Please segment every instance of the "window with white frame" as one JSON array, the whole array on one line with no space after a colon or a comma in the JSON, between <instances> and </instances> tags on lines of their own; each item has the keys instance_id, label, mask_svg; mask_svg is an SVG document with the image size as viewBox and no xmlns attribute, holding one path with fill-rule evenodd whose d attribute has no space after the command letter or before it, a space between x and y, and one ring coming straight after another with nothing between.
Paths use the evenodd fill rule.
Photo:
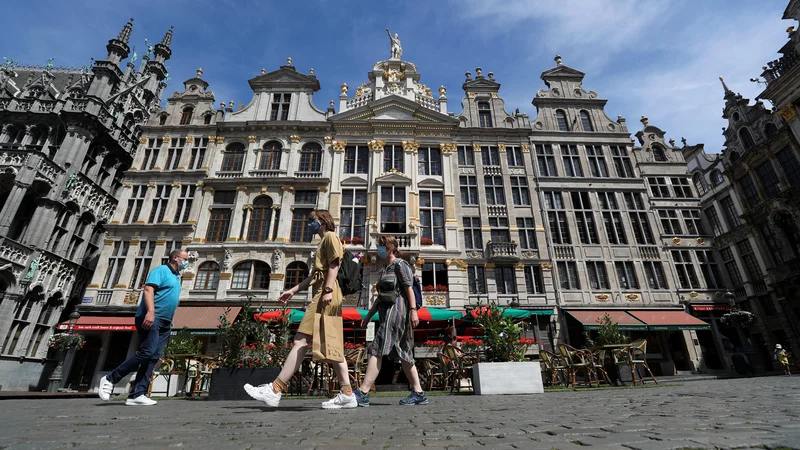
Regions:
<instances>
[{"instance_id":1,"label":"window with white frame","mask_svg":"<svg viewBox=\"0 0 800 450\"><path fill-rule=\"evenodd\" d=\"M582 168L580 163L580 159L577 147L577 145L561 145L560 147L564 164L565 176L570 177L583 177Z\"/></svg>"},{"instance_id":2,"label":"window with white frame","mask_svg":"<svg viewBox=\"0 0 800 450\"><path fill-rule=\"evenodd\" d=\"M736 247L746 272L749 281L753 283L763 279L763 275L751 245L749 239L745 238L736 243Z\"/></svg>"},{"instance_id":3,"label":"window with white frame","mask_svg":"<svg viewBox=\"0 0 800 450\"><path fill-rule=\"evenodd\" d=\"M593 290L606 290L610 289L606 269L605 262L601 261L586 261L587 277L589 281L590 288Z\"/></svg>"},{"instance_id":4,"label":"window with white frame","mask_svg":"<svg viewBox=\"0 0 800 450\"><path fill-rule=\"evenodd\" d=\"M280 170L282 153L283 153L282 144L277 141L268 141L263 147L260 154L258 169L261 170L270 170L275 171Z\"/></svg>"},{"instance_id":5,"label":"window with white frame","mask_svg":"<svg viewBox=\"0 0 800 450\"><path fill-rule=\"evenodd\" d=\"M622 221L621 213L618 209L618 205L614 192L598 192L598 196L600 200L601 207L604 211L602 212L604 225L609 243L614 244L628 244L627 237Z\"/></svg>"},{"instance_id":6,"label":"window with white frame","mask_svg":"<svg viewBox=\"0 0 800 450\"><path fill-rule=\"evenodd\" d=\"M782 245L779 243L778 238L772 226L768 222L764 222L758 226L757 226L763 237L775 265L780 267L784 262L784 258L782 252Z\"/></svg>"},{"instance_id":7,"label":"window with white frame","mask_svg":"<svg viewBox=\"0 0 800 450\"><path fill-rule=\"evenodd\" d=\"M421 237L431 239L432 244L441 245L445 245L445 234L444 225L445 219L444 215L443 194L441 191L436 191L420 190L420 219Z\"/></svg>"},{"instance_id":8,"label":"window with white frame","mask_svg":"<svg viewBox=\"0 0 800 450\"><path fill-rule=\"evenodd\" d=\"M643 263L645 276L649 287L651 289L657 290L668 289L662 263L658 261L644 261Z\"/></svg>"},{"instance_id":9,"label":"window with white frame","mask_svg":"<svg viewBox=\"0 0 800 450\"><path fill-rule=\"evenodd\" d=\"M442 161L440 149L433 147L418 148L418 175L433 175L437 176L442 174Z\"/></svg>"},{"instance_id":10,"label":"window with white frame","mask_svg":"<svg viewBox=\"0 0 800 450\"><path fill-rule=\"evenodd\" d=\"M519 231L520 249L533 250L537 249L536 239L535 220L531 217L518 217L516 220Z\"/></svg>"},{"instance_id":11,"label":"window with white frame","mask_svg":"<svg viewBox=\"0 0 800 450\"><path fill-rule=\"evenodd\" d=\"M627 261L617 261L615 264L616 271L619 285L621 289L639 289L639 284L633 262Z\"/></svg>"},{"instance_id":12,"label":"window with white frame","mask_svg":"<svg viewBox=\"0 0 800 450\"><path fill-rule=\"evenodd\" d=\"M658 210L658 214L661 222L663 233L666 235L679 235L683 234L679 217L678 216L678 212L673 209L668 210Z\"/></svg>"},{"instance_id":13,"label":"window with white frame","mask_svg":"<svg viewBox=\"0 0 800 450\"><path fill-rule=\"evenodd\" d=\"M216 290L218 286L220 269L218 264L212 261L208 261L199 266L197 272L194 289L199 290Z\"/></svg>"},{"instance_id":14,"label":"window with white frame","mask_svg":"<svg viewBox=\"0 0 800 450\"><path fill-rule=\"evenodd\" d=\"M581 110L580 113L581 122L583 130L589 132L595 131L593 126L592 123L591 118L588 112L584 110Z\"/></svg>"},{"instance_id":15,"label":"window with white frame","mask_svg":"<svg viewBox=\"0 0 800 450\"><path fill-rule=\"evenodd\" d=\"M233 143L228 145L223 154L223 159L221 167L221 171L232 172L242 172L245 156L245 148L243 144L239 143Z\"/></svg>"},{"instance_id":16,"label":"window with white frame","mask_svg":"<svg viewBox=\"0 0 800 450\"><path fill-rule=\"evenodd\" d=\"M797 157L793 152L792 148L788 147L776 153L775 154L777 160L786 177L789 185L794 186L800 185L800 162Z\"/></svg>"},{"instance_id":17,"label":"window with white frame","mask_svg":"<svg viewBox=\"0 0 800 450\"><path fill-rule=\"evenodd\" d=\"M460 145L457 147L458 157L458 166L475 166L475 161L474 152L472 146Z\"/></svg>"},{"instance_id":18,"label":"window with white frame","mask_svg":"<svg viewBox=\"0 0 800 450\"><path fill-rule=\"evenodd\" d=\"M634 178L634 173L629 154L628 153L626 147L618 145L611 145L610 147L613 163L615 168L616 176L620 178Z\"/></svg>"},{"instance_id":19,"label":"window with white frame","mask_svg":"<svg viewBox=\"0 0 800 450\"><path fill-rule=\"evenodd\" d=\"M488 218L490 229L490 239L492 243L503 243L511 241L510 236L509 222L507 217L490 217Z\"/></svg>"},{"instance_id":20,"label":"window with white frame","mask_svg":"<svg viewBox=\"0 0 800 450\"><path fill-rule=\"evenodd\" d=\"M558 261L556 265L560 286L563 290L580 290L580 283L576 263L572 261Z\"/></svg>"},{"instance_id":21,"label":"window with white frame","mask_svg":"<svg viewBox=\"0 0 800 450\"><path fill-rule=\"evenodd\" d=\"M556 123L559 131L570 131L568 122L566 114L564 111L559 109L555 111Z\"/></svg>"},{"instance_id":22,"label":"window with white frame","mask_svg":"<svg viewBox=\"0 0 800 450\"><path fill-rule=\"evenodd\" d=\"M535 147L539 176L544 177L553 177L558 176L555 163L555 157L551 144L536 144Z\"/></svg>"},{"instance_id":23,"label":"window with white frame","mask_svg":"<svg viewBox=\"0 0 800 450\"><path fill-rule=\"evenodd\" d=\"M485 274L484 267L476 265L469 265L467 269L468 284L469 294L476 295L487 293Z\"/></svg>"},{"instance_id":24,"label":"window with white frame","mask_svg":"<svg viewBox=\"0 0 800 450\"><path fill-rule=\"evenodd\" d=\"M272 98L270 120L275 121L284 121L288 120L291 103L292 93L274 93Z\"/></svg>"},{"instance_id":25,"label":"window with white frame","mask_svg":"<svg viewBox=\"0 0 800 450\"><path fill-rule=\"evenodd\" d=\"M541 269L541 267L537 265L524 265L524 271L526 283L526 290L528 294L544 294L544 287Z\"/></svg>"},{"instance_id":26,"label":"window with white frame","mask_svg":"<svg viewBox=\"0 0 800 450\"><path fill-rule=\"evenodd\" d=\"M193 139L190 157L189 165L188 170L199 170L205 166L205 157L209 139L197 137Z\"/></svg>"},{"instance_id":27,"label":"window with white frame","mask_svg":"<svg viewBox=\"0 0 800 450\"><path fill-rule=\"evenodd\" d=\"M301 261L296 261L289 264L286 269L286 276L284 284L284 289L286 290L290 289L299 284L307 278L309 273L308 265Z\"/></svg>"},{"instance_id":28,"label":"window with white frame","mask_svg":"<svg viewBox=\"0 0 800 450\"><path fill-rule=\"evenodd\" d=\"M118 284L124 263L126 257L129 249L129 241L115 241L113 249L108 261L106 272L102 285L103 289L112 289Z\"/></svg>"},{"instance_id":29,"label":"window with white frame","mask_svg":"<svg viewBox=\"0 0 800 450\"><path fill-rule=\"evenodd\" d=\"M384 172L390 172L393 168L398 172L404 173L404 151L402 145L396 144L388 144L384 146Z\"/></svg>"},{"instance_id":30,"label":"window with white frame","mask_svg":"<svg viewBox=\"0 0 800 450\"><path fill-rule=\"evenodd\" d=\"M694 185L697 192L701 195L706 192L707 188L706 187L705 181L702 174L697 172L692 175L692 180Z\"/></svg>"},{"instance_id":31,"label":"window with white frame","mask_svg":"<svg viewBox=\"0 0 800 450\"><path fill-rule=\"evenodd\" d=\"M594 215L588 192L582 191L574 191L569 193L571 194L572 206L574 210L574 214L580 240L582 244L599 244Z\"/></svg>"},{"instance_id":32,"label":"window with white frame","mask_svg":"<svg viewBox=\"0 0 800 450\"><path fill-rule=\"evenodd\" d=\"M465 241L465 246L467 250L483 250L483 243L481 225L481 217L463 217L463 221Z\"/></svg>"},{"instance_id":33,"label":"window with white frame","mask_svg":"<svg viewBox=\"0 0 800 450\"><path fill-rule=\"evenodd\" d=\"M170 145L167 152L167 160L164 169L167 170L175 170L178 168L186 142L186 138L172 138L170 141Z\"/></svg>"},{"instance_id":34,"label":"window with white frame","mask_svg":"<svg viewBox=\"0 0 800 450\"><path fill-rule=\"evenodd\" d=\"M273 203L272 199L268 196L260 196L254 200L250 214L250 218L246 238L247 242L264 242L269 240L270 225L272 225Z\"/></svg>"},{"instance_id":35,"label":"window with white frame","mask_svg":"<svg viewBox=\"0 0 800 450\"><path fill-rule=\"evenodd\" d=\"M271 271L269 265L260 261L248 261L237 264L233 269L231 281L231 289L244 289L267 290L269 286L270 276Z\"/></svg>"},{"instance_id":36,"label":"window with white frame","mask_svg":"<svg viewBox=\"0 0 800 450\"><path fill-rule=\"evenodd\" d=\"M351 174L367 174L369 167L369 150L366 144L359 145L350 145L346 146L344 154L344 173Z\"/></svg>"},{"instance_id":37,"label":"window with white frame","mask_svg":"<svg viewBox=\"0 0 800 450\"><path fill-rule=\"evenodd\" d=\"M711 289L720 288L724 288L724 281L721 276L714 252L713 250L699 250L695 252L699 263L700 269L706 282L706 287Z\"/></svg>"},{"instance_id":38,"label":"window with white frame","mask_svg":"<svg viewBox=\"0 0 800 450\"><path fill-rule=\"evenodd\" d=\"M512 198L513 204L519 206L530 206L530 195L527 178L524 176L511 176L510 178Z\"/></svg>"},{"instance_id":39,"label":"window with white frame","mask_svg":"<svg viewBox=\"0 0 800 450\"><path fill-rule=\"evenodd\" d=\"M516 146L506 146L506 152L507 162L509 167L524 167L525 163L524 164L523 154L520 147Z\"/></svg>"},{"instance_id":40,"label":"window with white frame","mask_svg":"<svg viewBox=\"0 0 800 450\"><path fill-rule=\"evenodd\" d=\"M381 233L405 233L407 220L406 211L407 200L406 197L406 188L403 186L381 186Z\"/></svg>"},{"instance_id":41,"label":"window with white frame","mask_svg":"<svg viewBox=\"0 0 800 450\"><path fill-rule=\"evenodd\" d=\"M723 214L728 225L729 229L734 228L740 224L739 215L731 197L727 196L720 199L720 204L722 208Z\"/></svg>"},{"instance_id":42,"label":"window with white frame","mask_svg":"<svg viewBox=\"0 0 800 450\"><path fill-rule=\"evenodd\" d=\"M600 145L587 145L585 146L588 158L591 176L594 177L609 177L608 168L604 156L602 148Z\"/></svg>"},{"instance_id":43,"label":"window with white frame","mask_svg":"<svg viewBox=\"0 0 800 450\"><path fill-rule=\"evenodd\" d=\"M137 221L144 203L147 189L147 185L133 185L131 188L131 193L129 197L125 215L123 219L123 223L133 223Z\"/></svg>"},{"instance_id":44,"label":"window with white frame","mask_svg":"<svg viewBox=\"0 0 800 450\"><path fill-rule=\"evenodd\" d=\"M224 191L220 190L214 192L214 205L211 210L206 237L206 242L223 242L228 236L229 229L233 206L235 202L236 191Z\"/></svg>"},{"instance_id":45,"label":"window with white frame","mask_svg":"<svg viewBox=\"0 0 800 450\"><path fill-rule=\"evenodd\" d=\"M483 166L501 166L500 158L500 154L499 150L497 146L481 146L481 154L482 162Z\"/></svg>"},{"instance_id":46,"label":"window with white frame","mask_svg":"<svg viewBox=\"0 0 800 450\"><path fill-rule=\"evenodd\" d=\"M163 222L167 207L169 202L172 186L164 184L166 185L156 185L154 188L154 193L150 215L147 223L159 223Z\"/></svg>"},{"instance_id":47,"label":"window with white frame","mask_svg":"<svg viewBox=\"0 0 800 450\"><path fill-rule=\"evenodd\" d=\"M708 222L712 225L712 229L715 236L721 235L724 231L718 214L716 208L713 204L704 210Z\"/></svg>"},{"instance_id":48,"label":"window with white frame","mask_svg":"<svg viewBox=\"0 0 800 450\"><path fill-rule=\"evenodd\" d=\"M302 147L300 157L300 163L298 168L298 172L320 172L321 168L323 155L321 146L315 142L309 142Z\"/></svg>"},{"instance_id":49,"label":"window with white frame","mask_svg":"<svg viewBox=\"0 0 800 450\"><path fill-rule=\"evenodd\" d=\"M517 294L515 271L514 267L510 266L495 266L495 281L498 294L504 295Z\"/></svg>"},{"instance_id":50,"label":"window with white frame","mask_svg":"<svg viewBox=\"0 0 800 450\"><path fill-rule=\"evenodd\" d=\"M551 237L554 244L571 244L571 238L567 221L563 200L562 193L558 192L544 192L545 206L548 211L547 214Z\"/></svg>"},{"instance_id":51,"label":"window with white frame","mask_svg":"<svg viewBox=\"0 0 800 450\"><path fill-rule=\"evenodd\" d=\"M478 197L477 177L473 175L459 175L461 198L462 205L478 205L479 202Z\"/></svg>"},{"instance_id":52,"label":"window with white frame","mask_svg":"<svg viewBox=\"0 0 800 450\"><path fill-rule=\"evenodd\" d=\"M486 198L488 205L505 205L506 201L504 193L503 178L502 176L485 176L484 179Z\"/></svg>"},{"instance_id":53,"label":"window with white frame","mask_svg":"<svg viewBox=\"0 0 800 450\"><path fill-rule=\"evenodd\" d=\"M443 263L437 262L427 262L422 265L421 276L421 280L420 280L423 290L431 291L432 290L439 290L441 286L448 290L449 286L447 266Z\"/></svg>"},{"instance_id":54,"label":"window with white frame","mask_svg":"<svg viewBox=\"0 0 800 450\"><path fill-rule=\"evenodd\" d=\"M352 189L346 188L342 190L342 204L340 212L341 222L340 220L339 234L342 239L351 239L351 243L358 244L357 238L362 244L366 244L366 221L367 199L367 189Z\"/></svg>"},{"instance_id":55,"label":"window with white frame","mask_svg":"<svg viewBox=\"0 0 800 450\"><path fill-rule=\"evenodd\" d=\"M693 289L700 288L700 284L696 275L690 251L684 250L671 250L672 255L679 281L680 287L682 289Z\"/></svg>"},{"instance_id":56,"label":"window with white frame","mask_svg":"<svg viewBox=\"0 0 800 450\"><path fill-rule=\"evenodd\" d=\"M314 208L301 208L295 207L292 212L292 221L290 237L290 242L309 243L312 241L314 235L308 226L309 217Z\"/></svg>"},{"instance_id":57,"label":"window with white frame","mask_svg":"<svg viewBox=\"0 0 800 450\"><path fill-rule=\"evenodd\" d=\"M781 190L780 181L779 181L772 162L769 160L755 168L755 172L757 173L765 192L768 197L776 196Z\"/></svg>"},{"instance_id":58,"label":"window with white frame","mask_svg":"<svg viewBox=\"0 0 800 450\"><path fill-rule=\"evenodd\" d=\"M155 242L146 240L139 243L139 249L134 261L134 268L132 276L128 286L129 289L141 289L143 288L149 272L155 248Z\"/></svg>"},{"instance_id":59,"label":"window with white frame","mask_svg":"<svg viewBox=\"0 0 800 450\"><path fill-rule=\"evenodd\" d=\"M178 189L178 198L176 211L173 222L177 224L186 223L189 219L192 205L197 187L190 184L182 184Z\"/></svg>"}]
</instances>

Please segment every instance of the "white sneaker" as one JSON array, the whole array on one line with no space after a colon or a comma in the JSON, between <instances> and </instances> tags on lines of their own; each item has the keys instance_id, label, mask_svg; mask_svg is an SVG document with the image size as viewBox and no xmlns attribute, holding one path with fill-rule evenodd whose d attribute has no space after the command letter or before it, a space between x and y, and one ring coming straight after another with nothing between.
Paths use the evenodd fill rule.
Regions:
<instances>
[{"instance_id":1,"label":"white sneaker","mask_svg":"<svg viewBox=\"0 0 800 450\"><path fill-rule=\"evenodd\" d=\"M335 409L352 408L356 408L358 405L356 397L354 394L346 395L341 392L339 392L334 398L322 403L322 409Z\"/></svg>"},{"instance_id":2,"label":"white sneaker","mask_svg":"<svg viewBox=\"0 0 800 450\"><path fill-rule=\"evenodd\" d=\"M104 401L108 401L113 391L114 384L110 382L107 378L107 376L103 376L100 380L98 392L99 397Z\"/></svg>"},{"instance_id":3,"label":"white sneaker","mask_svg":"<svg viewBox=\"0 0 800 450\"><path fill-rule=\"evenodd\" d=\"M265 384L257 386L253 386L248 383L243 386L245 390L253 399L262 401L269 406L274 407L278 407L282 393L275 393L273 387L272 383Z\"/></svg>"},{"instance_id":4,"label":"white sneaker","mask_svg":"<svg viewBox=\"0 0 800 450\"><path fill-rule=\"evenodd\" d=\"M157 404L157 401L153 400L149 398L145 395L141 395L135 398L128 398L125 404L128 406L152 406Z\"/></svg>"}]
</instances>

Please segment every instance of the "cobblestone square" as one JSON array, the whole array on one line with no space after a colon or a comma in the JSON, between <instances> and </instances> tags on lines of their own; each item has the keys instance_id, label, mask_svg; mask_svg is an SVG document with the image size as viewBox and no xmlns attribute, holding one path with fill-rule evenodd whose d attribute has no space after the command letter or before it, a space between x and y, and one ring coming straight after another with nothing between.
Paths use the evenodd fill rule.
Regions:
<instances>
[{"instance_id":1,"label":"cobblestone square","mask_svg":"<svg viewBox=\"0 0 800 450\"><path fill-rule=\"evenodd\" d=\"M121 448L232 448L363 449L412 448L571 449L585 447L634 449L723 448L800 448L800 392L797 377L765 377L744 379L695 381L653 388L550 392L541 395L487 396L481 397L468 395L432 396L430 405L422 407L402 407L397 404L399 397L374 397L371 407L336 411L319 409L320 400L286 398L276 410L254 401L228 402L163 400L153 407L127 407L120 400L104 403L97 399L29 400L5 400L0 403L0 449Z\"/></svg>"}]
</instances>

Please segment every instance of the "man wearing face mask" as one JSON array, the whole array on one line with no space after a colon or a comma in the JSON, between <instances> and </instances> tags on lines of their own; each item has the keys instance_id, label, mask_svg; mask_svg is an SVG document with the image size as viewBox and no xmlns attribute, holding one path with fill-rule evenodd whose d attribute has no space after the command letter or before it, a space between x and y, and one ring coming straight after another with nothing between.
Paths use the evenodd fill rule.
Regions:
<instances>
[{"instance_id":1,"label":"man wearing face mask","mask_svg":"<svg viewBox=\"0 0 800 450\"><path fill-rule=\"evenodd\" d=\"M178 305L181 290L180 273L188 267L188 253L184 250L178 249L171 252L168 262L152 270L148 276L143 291L143 298L135 317L135 323L139 339L139 345L135 354L101 379L98 393L101 400L108 401L115 385L133 371L137 371L135 379L131 384L131 391L125 404L129 406L151 406L158 403L145 395L149 387L151 375L169 340L172 320Z\"/></svg>"}]
</instances>

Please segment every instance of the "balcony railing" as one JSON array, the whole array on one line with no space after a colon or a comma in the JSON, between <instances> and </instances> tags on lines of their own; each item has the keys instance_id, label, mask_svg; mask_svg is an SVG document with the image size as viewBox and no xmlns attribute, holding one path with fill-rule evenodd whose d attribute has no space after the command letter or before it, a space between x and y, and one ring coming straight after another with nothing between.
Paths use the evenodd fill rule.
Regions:
<instances>
[{"instance_id":1,"label":"balcony railing","mask_svg":"<svg viewBox=\"0 0 800 450\"><path fill-rule=\"evenodd\" d=\"M791 52L784 54L784 56L776 60L767 63L767 68L764 73L765 80L769 83L776 80L786 73L796 65L800 58L796 52L792 51Z\"/></svg>"},{"instance_id":2,"label":"balcony railing","mask_svg":"<svg viewBox=\"0 0 800 450\"><path fill-rule=\"evenodd\" d=\"M649 260L659 260L660 258L658 247L654 246L643 246L639 247L640 255L642 259Z\"/></svg>"},{"instance_id":3,"label":"balcony railing","mask_svg":"<svg viewBox=\"0 0 800 450\"><path fill-rule=\"evenodd\" d=\"M574 248L571 246L553 246L555 259L575 259Z\"/></svg>"},{"instance_id":4,"label":"balcony railing","mask_svg":"<svg viewBox=\"0 0 800 450\"><path fill-rule=\"evenodd\" d=\"M519 260L520 258L517 251L518 245L516 242L489 242L487 246L488 256L489 260Z\"/></svg>"},{"instance_id":5,"label":"balcony railing","mask_svg":"<svg viewBox=\"0 0 800 450\"><path fill-rule=\"evenodd\" d=\"M109 305L111 301L113 294L114 290L101 290L96 293L94 303L95 305L104 306Z\"/></svg>"},{"instance_id":6,"label":"balcony railing","mask_svg":"<svg viewBox=\"0 0 800 450\"><path fill-rule=\"evenodd\" d=\"M487 208L488 215L493 216L508 216L508 209L506 205L488 205Z\"/></svg>"},{"instance_id":7,"label":"balcony railing","mask_svg":"<svg viewBox=\"0 0 800 450\"><path fill-rule=\"evenodd\" d=\"M250 172L252 177L265 178L272 178L279 177L285 175L285 172L278 170L271 170L261 169L259 170L254 170Z\"/></svg>"},{"instance_id":8,"label":"balcony railing","mask_svg":"<svg viewBox=\"0 0 800 450\"><path fill-rule=\"evenodd\" d=\"M404 234L384 233L380 233L383 235L388 235L394 237L398 241L398 245L401 249L405 249L415 247L415 242L416 234Z\"/></svg>"},{"instance_id":9,"label":"balcony railing","mask_svg":"<svg viewBox=\"0 0 800 450\"><path fill-rule=\"evenodd\" d=\"M242 171L219 171L215 173L218 178L236 178L244 176Z\"/></svg>"},{"instance_id":10,"label":"balcony railing","mask_svg":"<svg viewBox=\"0 0 800 450\"><path fill-rule=\"evenodd\" d=\"M295 175L298 178L321 178L322 176L322 172L296 172Z\"/></svg>"},{"instance_id":11,"label":"balcony railing","mask_svg":"<svg viewBox=\"0 0 800 450\"><path fill-rule=\"evenodd\" d=\"M753 289L756 294L762 294L766 292L767 290L767 286L765 282L766 281L760 280L753 283Z\"/></svg>"}]
</instances>

